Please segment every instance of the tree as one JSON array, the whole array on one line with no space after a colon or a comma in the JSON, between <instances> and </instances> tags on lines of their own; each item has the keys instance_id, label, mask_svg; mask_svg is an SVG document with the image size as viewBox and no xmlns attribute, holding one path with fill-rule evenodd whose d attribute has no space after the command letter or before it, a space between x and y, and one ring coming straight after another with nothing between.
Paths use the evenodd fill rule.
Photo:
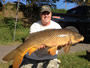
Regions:
<instances>
[{"instance_id":1,"label":"tree","mask_svg":"<svg viewBox=\"0 0 90 68\"><path fill-rule=\"evenodd\" d=\"M13 42L15 39L16 33L16 29L17 21L18 17L19 7L20 0L18 0L17 8L16 15L16 19L14 32Z\"/></svg>"},{"instance_id":2,"label":"tree","mask_svg":"<svg viewBox=\"0 0 90 68\"><path fill-rule=\"evenodd\" d=\"M55 7L57 6L53 3L55 3L60 0L28 0L26 1L30 4L28 5L34 5L32 4L37 3L39 6L43 4L48 4L52 6L50 7Z\"/></svg>"},{"instance_id":3,"label":"tree","mask_svg":"<svg viewBox=\"0 0 90 68\"><path fill-rule=\"evenodd\" d=\"M5 7L5 0L0 0L0 2L3 2L3 10Z\"/></svg>"},{"instance_id":4,"label":"tree","mask_svg":"<svg viewBox=\"0 0 90 68\"><path fill-rule=\"evenodd\" d=\"M89 4L90 6L90 0L66 0L64 1L73 3L74 2L79 5L88 5Z\"/></svg>"}]
</instances>

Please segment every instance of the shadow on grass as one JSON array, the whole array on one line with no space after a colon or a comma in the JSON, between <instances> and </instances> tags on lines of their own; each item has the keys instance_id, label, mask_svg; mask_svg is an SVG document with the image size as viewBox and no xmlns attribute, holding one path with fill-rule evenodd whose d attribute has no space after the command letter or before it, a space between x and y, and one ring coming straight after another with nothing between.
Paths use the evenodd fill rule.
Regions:
<instances>
[{"instance_id":1,"label":"shadow on grass","mask_svg":"<svg viewBox=\"0 0 90 68\"><path fill-rule=\"evenodd\" d=\"M83 58L89 61L90 61L90 57L89 57L86 55L79 55L80 58Z\"/></svg>"},{"instance_id":2,"label":"shadow on grass","mask_svg":"<svg viewBox=\"0 0 90 68\"><path fill-rule=\"evenodd\" d=\"M11 64L9 67L9 68L13 68Z\"/></svg>"}]
</instances>

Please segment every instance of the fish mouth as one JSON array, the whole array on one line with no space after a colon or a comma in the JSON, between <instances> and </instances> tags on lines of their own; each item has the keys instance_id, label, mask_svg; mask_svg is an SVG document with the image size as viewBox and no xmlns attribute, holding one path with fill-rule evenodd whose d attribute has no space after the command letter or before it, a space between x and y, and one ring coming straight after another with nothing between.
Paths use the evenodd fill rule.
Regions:
<instances>
[{"instance_id":1,"label":"fish mouth","mask_svg":"<svg viewBox=\"0 0 90 68\"><path fill-rule=\"evenodd\" d=\"M81 41L84 41L84 35L81 39Z\"/></svg>"},{"instance_id":2,"label":"fish mouth","mask_svg":"<svg viewBox=\"0 0 90 68\"><path fill-rule=\"evenodd\" d=\"M75 44L81 42L85 41L84 40L84 36L82 36L79 40L78 38L78 42L77 40Z\"/></svg>"},{"instance_id":3,"label":"fish mouth","mask_svg":"<svg viewBox=\"0 0 90 68\"><path fill-rule=\"evenodd\" d=\"M84 37L82 35L82 38L77 42L83 42L84 41Z\"/></svg>"}]
</instances>

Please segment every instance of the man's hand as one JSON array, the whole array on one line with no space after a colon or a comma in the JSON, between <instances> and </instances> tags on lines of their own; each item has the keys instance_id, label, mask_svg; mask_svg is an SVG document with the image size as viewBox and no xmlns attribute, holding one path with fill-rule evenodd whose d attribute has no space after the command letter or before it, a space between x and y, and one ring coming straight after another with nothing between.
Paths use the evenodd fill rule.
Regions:
<instances>
[{"instance_id":1,"label":"man's hand","mask_svg":"<svg viewBox=\"0 0 90 68\"><path fill-rule=\"evenodd\" d=\"M37 48L40 49L47 47L44 45L42 45Z\"/></svg>"}]
</instances>

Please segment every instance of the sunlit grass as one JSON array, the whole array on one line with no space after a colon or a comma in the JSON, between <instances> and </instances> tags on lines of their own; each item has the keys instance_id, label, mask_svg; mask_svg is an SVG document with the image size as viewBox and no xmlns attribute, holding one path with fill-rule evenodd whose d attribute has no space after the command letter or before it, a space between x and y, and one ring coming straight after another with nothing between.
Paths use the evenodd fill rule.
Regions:
<instances>
[{"instance_id":1,"label":"sunlit grass","mask_svg":"<svg viewBox=\"0 0 90 68\"><path fill-rule=\"evenodd\" d=\"M64 54L58 56L58 58L63 62L60 64L60 68L90 68L90 61L88 61L88 59L86 57L86 52L75 52L77 53Z\"/></svg>"},{"instance_id":2,"label":"sunlit grass","mask_svg":"<svg viewBox=\"0 0 90 68\"><path fill-rule=\"evenodd\" d=\"M11 68L12 62L11 61L6 63L0 62L0 68Z\"/></svg>"},{"instance_id":3,"label":"sunlit grass","mask_svg":"<svg viewBox=\"0 0 90 68\"><path fill-rule=\"evenodd\" d=\"M28 36L29 34L29 28L28 27L24 27L22 26L22 22L20 20L17 24L17 26L15 36L15 41L13 41L14 35L14 29L15 31L14 27L15 23L14 25L15 21L11 18L7 19L5 19L5 22L0 22L0 43L1 45L10 44L14 44L18 42L22 42L22 39Z\"/></svg>"}]
</instances>

